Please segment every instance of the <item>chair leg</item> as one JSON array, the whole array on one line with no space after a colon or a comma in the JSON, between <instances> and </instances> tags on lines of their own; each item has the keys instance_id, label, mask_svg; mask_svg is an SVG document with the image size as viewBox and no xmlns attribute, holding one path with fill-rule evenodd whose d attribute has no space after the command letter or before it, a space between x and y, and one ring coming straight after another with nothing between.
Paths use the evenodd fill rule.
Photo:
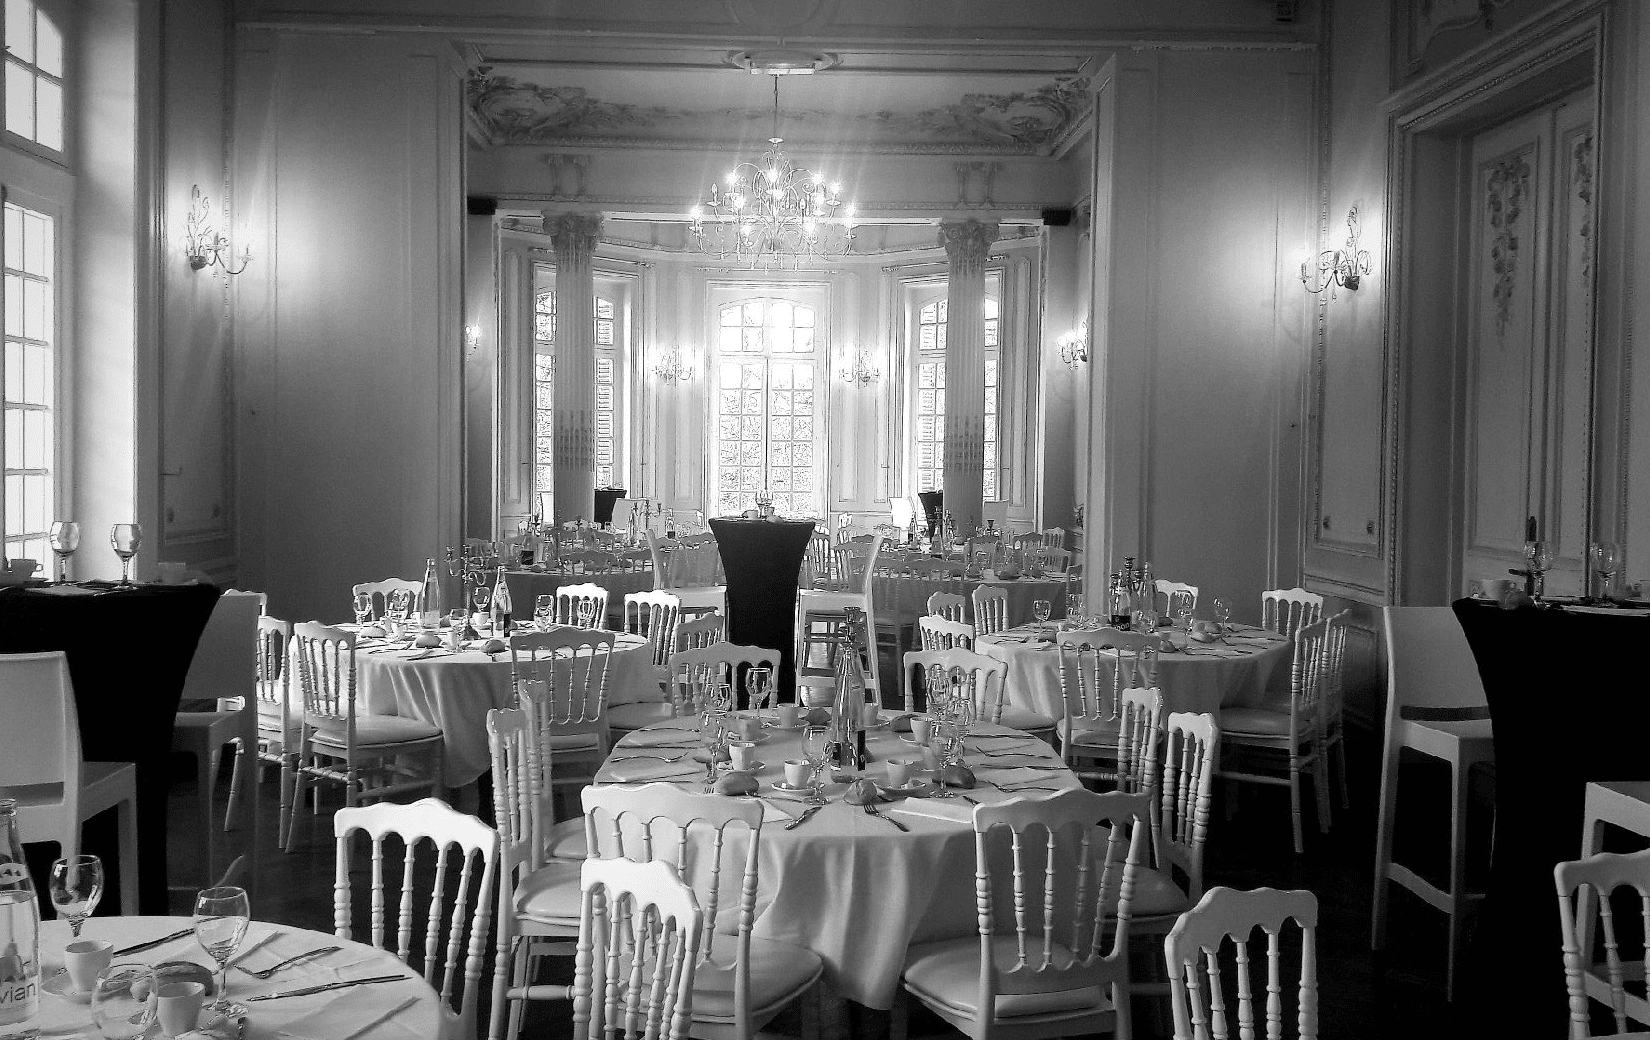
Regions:
<instances>
[{"instance_id":1,"label":"chair leg","mask_svg":"<svg viewBox=\"0 0 1650 1040\"><path fill-rule=\"evenodd\" d=\"M1371 950L1381 950L1385 945L1390 883L1389 875L1392 856L1400 746L1389 741L1383 759L1380 790L1378 800L1377 835L1371 928Z\"/></svg>"},{"instance_id":2,"label":"chair leg","mask_svg":"<svg viewBox=\"0 0 1650 1040\"><path fill-rule=\"evenodd\" d=\"M295 763L290 756L283 756L279 779L280 784L277 846L286 849L293 824L294 804L293 794L296 783Z\"/></svg>"},{"instance_id":3,"label":"chair leg","mask_svg":"<svg viewBox=\"0 0 1650 1040\"><path fill-rule=\"evenodd\" d=\"M890 1012L889 1040L907 1040L909 1011L907 994L902 987L897 987L895 992L893 1005Z\"/></svg>"},{"instance_id":4,"label":"chair leg","mask_svg":"<svg viewBox=\"0 0 1650 1040\"><path fill-rule=\"evenodd\" d=\"M1448 923L1449 939L1446 981L1446 999L1453 1001L1457 965L1464 937L1466 918L1465 880L1466 862L1466 826L1470 770L1457 759L1452 764L1452 786L1450 868Z\"/></svg>"},{"instance_id":5,"label":"chair leg","mask_svg":"<svg viewBox=\"0 0 1650 1040\"><path fill-rule=\"evenodd\" d=\"M133 916L140 914L139 899L139 879L138 840L135 797L124 799L117 804L117 831L122 915Z\"/></svg>"},{"instance_id":6,"label":"chair leg","mask_svg":"<svg viewBox=\"0 0 1650 1040\"><path fill-rule=\"evenodd\" d=\"M1335 745L1337 773L1341 796L1341 809L1350 810L1350 799L1347 778L1347 756L1344 727Z\"/></svg>"},{"instance_id":7,"label":"chair leg","mask_svg":"<svg viewBox=\"0 0 1650 1040\"><path fill-rule=\"evenodd\" d=\"M200 816L202 843L202 864L208 884L212 875L213 835L213 800L217 768L220 758L220 749L208 750L197 748L197 806Z\"/></svg>"},{"instance_id":8,"label":"chair leg","mask_svg":"<svg viewBox=\"0 0 1650 1040\"><path fill-rule=\"evenodd\" d=\"M1320 745L1314 760L1313 773L1314 792L1317 805L1318 827L1320 834L1328 833L1332 825L1331 789L1327 756L1327 750Z\"/></svg>"},{"instance_id":9,"label":"chair leg","mask_svg":"<svg viewBox=\"0 0 1650 1040\"><path fill-rule=\"evenodd\" d=\"M248 768L246 743L242 740L237 739L232 742L236 748L234 764L232 768L231 783L225 817L224 831L234 830L240 800L246 785L244 775Z\"/></svg>"},{"instance_id":10,"label":"chair leg","mask_svg":"<svg viewBox=\"0 0 1650 1040\"><path fill-rule=\"evenodd\" d=\"M296 818L304 803L307 789L310 785L308 774L304 771L302 756L296 756L294 764L294 782L293 799L288 815L286 840L284 846L286 852L291 853L296 849Z\"/></svg>"},{"instance_id":11,"label":"chair leg","mask_svg":"<svg viewBox=\"0 0 1650 1040\"><path fill-rule=\"evenodd\" d=\"M1298 756L1291 754L1289 764L1289 781L1293 827L1294 853L1298 856L1303 853L1303 843L1300 798L1300 766Z\"/></svg>"}]
</instances>

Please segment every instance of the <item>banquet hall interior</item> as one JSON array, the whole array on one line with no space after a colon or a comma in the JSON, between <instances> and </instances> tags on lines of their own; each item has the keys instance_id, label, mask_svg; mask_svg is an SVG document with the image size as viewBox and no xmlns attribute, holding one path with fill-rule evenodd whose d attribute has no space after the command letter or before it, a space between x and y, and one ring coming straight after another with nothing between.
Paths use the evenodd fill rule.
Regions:
<instances>
[{"instance_id":1,"label":"banquet hall interior","mask_svg":"<svg viewBox=\"0 0 1650 1040\"><path fill-rule=\"evenodd\" d=\"M1650 1029L1650 793L1642 656L1650 586L1650 365L1633 365L1635 330L1649 329L1650 9L1637 0L465 0L0 0L4 408L0 454L0 1036L129 1036L98 1011L129 999L169 1038L165 962L193 961L202 1035L333 1038L581 1036L628 1022L663 1036L1220 1036L1226 1018L1294 1036L1601 1035ZM208 941L218 891L244 892L233 938Z\"/></svg>"}]
</instances>

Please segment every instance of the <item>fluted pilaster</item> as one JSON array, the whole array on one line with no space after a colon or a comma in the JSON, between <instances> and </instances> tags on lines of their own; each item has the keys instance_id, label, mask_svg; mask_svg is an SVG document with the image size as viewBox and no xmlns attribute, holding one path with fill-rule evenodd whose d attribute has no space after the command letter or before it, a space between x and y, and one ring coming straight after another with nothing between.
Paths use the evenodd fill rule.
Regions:
<instances>
[{"instance_id":1,"label":"fluted pilaster","mask_svg":"<svg viewBox=\"0 0 1650 1040\"><path fill-rule=\"evenodd\" d=\"M555 299L556 303L553 451L555 521L561 522L577 518L592 519L594 511L595 456L594 447L595 394L594 381L594 293L592 255L600 233L602 216L582 213L545 214L545 229L552 237L556 263Z\"/></svg>"},{"instance_id":2,"label":"fluted pilaster","mask_svg":"<svg viewBox=\"0 0 1650 1040\"><path fill-rule=\"evenodd\" d=\"M948 322L946 352L946 404L943 477L944 508L952 514L961 530L970 530L982 520L985 406L984 374L985 344L984 308L986 261L998 230L998 223L970 220L941 222L938 237L947 254Z\"/></svg>"}]
</instances>

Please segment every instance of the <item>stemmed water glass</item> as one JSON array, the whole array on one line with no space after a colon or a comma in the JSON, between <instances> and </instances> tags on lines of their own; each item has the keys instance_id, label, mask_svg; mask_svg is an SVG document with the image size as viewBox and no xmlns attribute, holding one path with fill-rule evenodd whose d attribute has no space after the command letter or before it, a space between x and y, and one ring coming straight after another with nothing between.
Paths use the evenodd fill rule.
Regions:
<instances>
[{"instance_id":1,"label":"stemmed water glass","mask_svg":"<svg viewBox=\"0 0 1650 1040\"><path fill-rule=\"evenodd\" d=\"M1213 606L1214 617L1222 632L1228 628L1231 616L1231 609L1228 603L1222 599L1215 599Z\"/></svg>"},{"instance_id":2,"label":"stemmed water glass","mask_svg":"<svg viewBox=\"0 0 1650 1040\"><path fill-rule=\"evenodd\" d=\"M477 583L472 594L472 600L476 612L486 618L491 599L491 590L485 584Z\"/></svg>"},{"instance_id":3,"label":"stemmed water glass","mask_svg":"<svg viewBox=\"0 0 1650 1040\"><path fill-rule=\"evenodd\" d=\"M197 898L194 914L194 927L196 938L205 951L218 965L217 999L209 1008L231 1019L247 1015L247 1008L227 1000L227 967L243 940L250 922L249 899L244 889L237 887L202 889Z\"/></svg>"},{"instance_id":4,"label":"stemmed water glass","mask_svg":"<svg viewBox=\"0 0 1650 1040\"><path fill-rule=\"evenodd\" d=\"M72 938L78 939L84 921L96 908L103 892L104 880L102 864L98 856L84 854L57 859L52 865L49 883L51 899L58 916L70 924Z\"/></svg>"},{"instance_id":5,"label":"stemmed water glass","mask_svg":"<svg viewBox=\"0 0 1650 1040\"><path fill-rule=\"evenodd\" d=\"M155 1007L152 997L155 976L149 965L137 962L115 963L100 974L89 997L92 1018L100 1035L107 1040L135 1040L146 1035L154 1023Z\"/></svg>"},{"instance_id":6,"label":"stemmed water glass","mask_svg":"<svg viewBox=\"0 0 1650 1040\"><path fill-rule=\"evenodd\" d=\"M141 526L137 524L114 524L111 530L111 545L122 564L122 576L120 585L124 587L133 587L130 573L131 561L139 550L142 538Z\"/></svg>"},{"instance_id":7,"label":"stemmed water glass","mask_svg":"<svg viewBox=\"0 0 1650 1040\"><path fill-rule=\"evenodd\" d=\"M579 601L577 609L580 627L587 630L596 628L595 622L596 604L594 600L587 599Z\"/></svg>"},{"instance_id":8,"label":"stemmed water glass","mask_svg":"<svg viewBox=\"0 0 1650 1040\"><path fill-rule=\"evenodd\" d=\"M1554 561L1554 551L1550 543L1540 540L1525 542L1524 549L1534 590L1534 595L1538 599L1544 596L1544 577L1546 572L1550 570Z\"/></svg>"},{"instance_id":9,"label":"stemmed water glass","mask_svg":"<svg viewBox=\"0 0 1650 1040\"><path fill-rule=\"evenodd\" d=\"M755 666L750 669L747 675L747 686L750 692L750 705L759 718L774 694L773 673L771 668L764 666Z\"/></svg>"},{"instance_id":10,"label":"stemmed water glass","mask_svg":"<svg viewBox=\"0 0 1650 1040\"><path fill-rule=\"evenodd\" d=\"M1183 592L1176 595L1177 609L1176 613L1179 621L1179 628L1186 633L1190 634L1192 626L1194 610L1194 604L1192 598Z\"/></svg>"},{"instance_id":11,"label":"stemmed water glass","mask_svg":"<svg viewBox=\"0 0 1650 1040\"><path fill-rule=\"evenodd\" d=\"M1051 602L1046 599L1038 599L1033 601L1033 616L1038 621L1039 633L1043 633L1051 616Z\"/></svg>"},{"instance_id":12,"label":"stemmed water glass","mask_svg":"<svg viewBox=\"0 0 1650 1040\"><path fill-rule=\"evenodd\" d=\"M822 776L828 759L831 743L831 733L827 727L809 726L804 731L804 753L810 769L810 786L811 792L808 801L813 804L822 805L827 801L822 793Z\"/></svg>"},{"instance_id":13,"label":"stemmed water glass","mask_svg":"<svg viewBox=\"0 0 1650 1040\"><path fill-rule=\"evenodd\" d=\"M78 523L71 521L54 521L49 529L48 542L58 559L58 579L60 583L68 582L67 567L68 558L77 550L80 539L80 529Z\"/></svg>"},{"instance_id":14,"label":"stemmed water glass","mask_svg":"<svg viewBox=\"0 0 1650 1040\"><path fill-rule=\"evenodd\" d=\"M373 615L373 601L370 593L362 592L353 595L353 612L357 625L364 627L371 622Z\"/></svg>"},{"instance_id":15,"label":"stemmed water glass","mask_svg":"<svg viewBox=\"0 0 1650 1040\"><path fill-rule=\"evenodd\" d=\"M1085 616L1083 594L1075 592L1068 592L1066 598L1067 605L1066 618L1072 627L1084 627Z\"/></svg>"},{"instance_id":16,"label":"stemmed water glass","mask_svg":"<svg viewBox=\"0 0 1650 1040\"><path fill-rule=\"evenodd\" d=\"M534 607L534 618L537 628L541 631L549 631L552 626L555 608L555 596L550 594L543 594L536 597Z\"/></svg>"},{"instance_id":17,"label":"stemmed water glass","mask_svg":"<svg viewBox=\"0 0 1650 1040\"><path fill-rule=\"evenodd\" d=\"M1590 547L1595 569L1601 578L1602 584L1599 597L1607 602L1610 598L1610 584L1619 562L1619 549L1615 543L1599 542Z\"/></svg>"}]
</instances>

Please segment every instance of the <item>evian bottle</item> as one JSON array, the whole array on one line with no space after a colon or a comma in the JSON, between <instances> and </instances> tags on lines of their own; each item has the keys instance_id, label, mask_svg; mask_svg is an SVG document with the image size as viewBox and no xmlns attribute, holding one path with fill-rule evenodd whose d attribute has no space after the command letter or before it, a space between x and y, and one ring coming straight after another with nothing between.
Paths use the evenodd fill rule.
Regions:
<instances>
[{"instance_id":1,"label":"evian bottle","mask_svg":"<svg viewBox=\"0 0 1650 1040\"><path fill-rule=\"evenodd\" d=\"M16 802L10 799L0 799L0 1027L26 1022L38 1012L40 974L38 957L39 911L31 878L23 858L16 818Z\"/></svg>"}]
</instances>

